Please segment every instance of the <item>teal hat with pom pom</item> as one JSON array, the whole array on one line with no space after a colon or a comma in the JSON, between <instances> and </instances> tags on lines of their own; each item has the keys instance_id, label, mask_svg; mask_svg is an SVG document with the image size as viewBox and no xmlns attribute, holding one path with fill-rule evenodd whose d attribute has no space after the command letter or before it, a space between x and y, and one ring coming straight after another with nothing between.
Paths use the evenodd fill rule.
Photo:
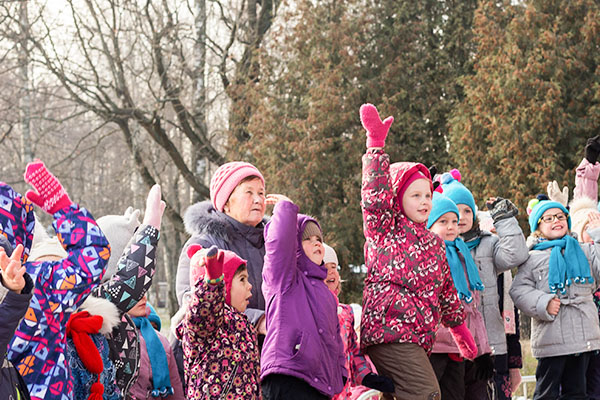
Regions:
<instances>
[{"instance_id":1,"label":"teal hat with pom pom","mask_svg":"<svg viewBox=\"0 0 600 400\"><path fill-rule=\"evenodd\" d=\"M529 214L529 223L531 232L535 232L538 228L540 219L546 210L553 208L557 208L564 212L567 216L568 228L571 229L571 218L567 209L560 203L555 201L545 200L540 200L537 198L533 198L535 199L530 200L527 207L527 210Z\"/></svg>"},{"instance_id":2,"label":"teal hat with pom pom","mask_svg":"<svg viewBox=\"0 0 600 400\"><path fill-rule=\"evenodd\" d=\"M443 193L453 201L456 205L463 204L471 208L473 215L476 216L477 208L474 198L471 192L460 182L462 177L458 169L454 169L449 172L443 174L440 178L440 182L443 189Z\"/></svg>"},{"instance_id":3,"label":"teal hat with pom pom","mask_svg":"<svg viewBox=\"0 0 600 400\"><path fill-rule=\"evenodd\" d=\"M429 216L427 224L427 230L443 215L449 212L455 213L459 218L460 216L458 208L454 202L450 198L443 194L437 191L435 191L432 198L432 209Z\"/></svg>"}]
</instances>

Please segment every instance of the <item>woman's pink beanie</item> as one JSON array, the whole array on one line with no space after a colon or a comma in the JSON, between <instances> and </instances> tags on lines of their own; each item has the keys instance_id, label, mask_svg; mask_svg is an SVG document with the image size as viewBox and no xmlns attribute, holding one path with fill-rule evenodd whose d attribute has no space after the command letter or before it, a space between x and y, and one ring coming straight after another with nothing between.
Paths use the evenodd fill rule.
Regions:
<instances>
[{"instance_id":1,"label":"woman's pink beanie","mask_svg":"<svg viewBox=\"0 0 600 400\"><path fill-rule=\"evenodd\" d=\"M258 169L250 163L237 161L235 162L231 162L221 165L215 172L211 180L210 187L210 196L212 204L217 210L222 212L224 207L233 191L242 180L250 176L256 176L261 180L264 186L264 178Z\"/></svg>"}]
</instances>

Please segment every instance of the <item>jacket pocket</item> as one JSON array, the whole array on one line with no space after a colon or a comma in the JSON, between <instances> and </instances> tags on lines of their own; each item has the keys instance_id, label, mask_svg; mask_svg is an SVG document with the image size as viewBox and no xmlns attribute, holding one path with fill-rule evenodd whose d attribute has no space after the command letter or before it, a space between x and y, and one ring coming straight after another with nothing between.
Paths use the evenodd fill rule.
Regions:
<instances>
[{"instance_id":1,"label":"jacket pocket","mask_svg":"<svg viewBox=\"0 0 600 400\"><path fill-rule=\"evenodd\" d=\"M533 348L543 348L544 346L560 344L564 343L563 336L561 316L561 310L556 317L554 321L543 321L533 318L532 323L531 344Z\"/></svg>"},{"instance_id":2,"label":"jacket pocket","mask_svg":"<svg viewBox=\"0 0 600 400\"><path fill-rule=\"evenodd\" d=\"M298 332L295 336L294 334L295 339L292 343L291 350L291 359L301 358L300 357L308 341L307 338L308 334L303 332Z\"/></svg>"}]
</instances>

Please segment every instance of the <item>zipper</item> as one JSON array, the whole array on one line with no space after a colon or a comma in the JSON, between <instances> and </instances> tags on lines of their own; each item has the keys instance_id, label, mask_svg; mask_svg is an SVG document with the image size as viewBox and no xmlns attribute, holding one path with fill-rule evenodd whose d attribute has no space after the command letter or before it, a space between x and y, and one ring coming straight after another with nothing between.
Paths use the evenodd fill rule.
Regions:
<instances>
[{"instance_id":1,"label":"zipper","mask_svg":"<svg viewBox=\"0 0 600 400\"><path fill-rule=\"evenodd\" d=\"M219 398L219 400L220 400L224 399L231 389L232 384L233 386L233 381L236 375L239 364L235 364L234 369L230 378L225 387L226 389Z\"/></svg>"}]
</instances>

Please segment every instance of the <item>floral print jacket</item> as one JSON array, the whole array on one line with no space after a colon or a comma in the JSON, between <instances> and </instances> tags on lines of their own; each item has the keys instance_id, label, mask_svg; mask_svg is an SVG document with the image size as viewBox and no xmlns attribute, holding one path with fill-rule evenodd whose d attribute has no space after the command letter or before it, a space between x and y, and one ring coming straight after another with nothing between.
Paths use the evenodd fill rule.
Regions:
<instances>
[{"instance_id":1,"label":"floral print jacket","mask_svg":"<svg viewBox=\"0 0 600 400\"><path fill-rule=\"evenodd\" d=\"M449 327L460 325L464 320L464 311L453 284L445 254L445 248L441 239L427 230L424 223L416 223L407 218L400 210L400 199L396 199L395 190L390 173L389 156L381 150L369 150L363 157L362 199L363 227L365 238L365 259L367 270L363 294L363 315L361 323L361 348L382 343L416 343L429 353L435 339L435 334L440 322ZM399 163L394 166L398 173L395 181L401 181L402 177L425 168L422 164L410 163Z\"/></svg>"},{"instance_id":2,"label":"floral print jacket","mask_svg":"<svg viewBox=\"0 0 600 400\"><path fill-rule=\"evenodd\" d=\"M223 281L216 284L210 284L201 278L196 285L186 316L177 329L177 336L183 342L186 396L188 400L208 399L241 400L261 398L259 379L260 373L260 363L256 333L255 329L246 316L225 303L225 286Z\"/></svg>"}]
</instances>

